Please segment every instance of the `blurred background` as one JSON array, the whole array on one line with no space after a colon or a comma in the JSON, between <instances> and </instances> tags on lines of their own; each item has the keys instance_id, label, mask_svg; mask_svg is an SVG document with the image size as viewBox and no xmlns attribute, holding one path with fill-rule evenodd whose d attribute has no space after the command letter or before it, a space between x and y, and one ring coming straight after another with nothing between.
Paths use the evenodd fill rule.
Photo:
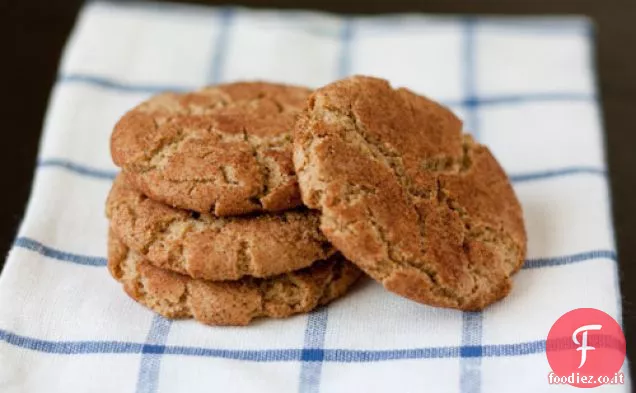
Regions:
<instances>
[{"instance_id":1,"label":"blurred background","mask_svg":"<svg viewBox=\"0 0 636 393\"><path fill-rule=\"evenodd\" d=\"M604 118L613 203L613 211L617 237L623 295L623 310L629 357L634 356L636 348L633 338L636 330L636 264L636 249L633 245L636 232L636 204L633 199L636 192L636 123L634 115L636 111L636 31L636 1L560 0L408 0L374 1L310 0L300 1L286 0L268 1L249 0L235 2L189 1L193 3L216 5L228 4L259 8L307 9L349 14L369 14L403 12L415 12L439 14L503 14L507 15L580 14L589 16L595 23L599 89ZM42 0L4 0L0 6L0 35L6 43L2 51L3 84L2 127L2 150L0 156L4 186L0 198L0 265L13 239L28 198L47 99L56 76L61 51L83 1L75 0L46 1Z\"/></svg>"}]
</instances>

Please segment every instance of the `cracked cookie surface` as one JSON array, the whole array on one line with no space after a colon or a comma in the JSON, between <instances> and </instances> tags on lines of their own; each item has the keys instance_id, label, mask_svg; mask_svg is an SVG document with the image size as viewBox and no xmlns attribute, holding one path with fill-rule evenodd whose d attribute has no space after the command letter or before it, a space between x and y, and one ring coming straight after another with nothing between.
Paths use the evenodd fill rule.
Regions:
<instances>
[{"instance_id":1,"label":"cracked cookie surface","mask_svg":"<svg viewBox=\"0 0 636 393\"><path fill-rule=\"evenodd\" d=\"M283 212L237 217L222 217L173 208L148 198L127 183L128 174L121 173L115 180L106 203L106 213L112 229L125 244L156 266L198 278L213 280L235 280L244 276L267 277L307 267L315 261L325 259L334 253L334 249L319 229L318 212L305 210L292 210Z\"/></svg>"},{"instance_id":2,"label":"cracked cookie surface","mask_svg":"<svg viewBox=\"0 0 636 393\"><path fill-rule=\"evenodd\" d=\"M511 276L522 266L526 252L526 238L521 207L505 173L488 149L462 134L462 122L445 107L405 89L393 89L385 80L357 76L333 83L315 91L295 126L294 161L303 201L308 207L321 210L321 230L340 252L391 291L424 304L468 310L478 310L507 295L511 287Z\"/></svg>"},{"instance_id":3,"label":"cracked cookie surface","mask_svg":"<svg viewBox=\"0 0 636 393\"><path fill-rule=\"evenodd\" d=\"M111 137L111 154L114 162L129 174L131 183L149 197L173 206L200 212L211 212L219 216L236 215L259 211L282 211L300 205L300 197L291 157L292 142L291 135L295 119L303 107L310 91L306 88L258 82L245 82L213 86L187 94L167 93L156 95L125 114L117 123Z\"/></svg>"},{"instance_id":4,"label":"cracked cookie surface","mask_svg":"<svg viewBox=\"0 0 636 393\"><path fill-rule=\"evenodd\" d=\"M131 250L111 231L108 242L108 268L112 276L123 285L125 291L130 297L156 312L168 318L194 318L203 323L213 325L246 325L256 317L284 318L295 314L308 312L321 305L326 304L345 294L348 289L362 274L357 267L344 259L341 254L335 254L326 260L317 262L308 268L266 279L246 278L236 281L215 282L197 279L156 267L144 260L142 256Z\"/></svg>"}]
</instances>

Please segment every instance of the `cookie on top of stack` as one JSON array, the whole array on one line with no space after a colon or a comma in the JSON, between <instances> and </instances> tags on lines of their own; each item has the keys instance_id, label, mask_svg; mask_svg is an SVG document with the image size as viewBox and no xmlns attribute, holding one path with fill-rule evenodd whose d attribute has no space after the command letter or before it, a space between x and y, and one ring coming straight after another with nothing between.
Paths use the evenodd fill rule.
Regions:
<instances>
[{"instance_id":1,"label":"cookie on top of stack","mask_svg":"<svg viewBox=\"0 0 636 393\"><path fill-rule=\"evenodd\" d=\"M191 317L211 325L243 325L260 316L283 317L311 310L345 294L363 271L389 290L424 304L468 310L480 309L504 297L511 289L511 275L521 267L525 256L526 238L520 206L504 172L488 150L461 133L461 122L447 109L406 89L394 89L384 80L367 77L351 77L311 92L304 88L264 83L237 83L210 87L190 94L159 94L130 111L116 124L111 141L112 158L123 170L114 183L107 202L107 215L110 221L108 268L132 298L161 314L172 318Z\"/></svg>"}]
</instances>

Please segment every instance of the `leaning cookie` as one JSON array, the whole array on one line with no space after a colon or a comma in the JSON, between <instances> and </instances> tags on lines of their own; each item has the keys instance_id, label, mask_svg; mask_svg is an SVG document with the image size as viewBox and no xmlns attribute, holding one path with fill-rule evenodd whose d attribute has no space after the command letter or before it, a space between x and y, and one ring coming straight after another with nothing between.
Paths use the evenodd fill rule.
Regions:
<instances>
[{"instance_id":1,"label":"leaning cookie","mask_svg":"<svg viewBox=\"0 0 636 393\"><path fill-rule=\"evenodd\" d=\"M246 325L256 317L284 318L295 314L308 312L321 305L326 304L345 294L349 288L361 275L361 271L338 254L302 270L266 279L247 278L237 281L214 282L197 279L155 267L146 261L137 253L129 249L111 231L109 235L108 254L108 267L112 276L123 284L124 289L130 297L156 312L168 318L193 318L208 325Z\"/></svg>"},{"instance_id":2,"label":"leaning cookie","mask_svg":"<svg viewBox=\"0 0 636 393\"><path fill-rule=\"evenodd\" d=\"M106 213L110 220L110 225L120 239L128 246L156 266L194 277L211 280L235 280L244 276L267 277L304 268L319 260L327 258L335 251L319 229L319 220L317 212L300 210L240 217L217 217L211 214L201 214L174 208L149 199L127 184L127 174L120 174L115 180L107 200Z\"/></svg>"},{"instance_id":3,"label":"leaning cookie","mask_svg":"<svg viewBox=\"0 0 636 393\"><path fill-rule=\"evenodd\" d=\"M478 310L505 296L511 289L511 276L522 266L526 251L526 237L520 205L506 175L489 150L461 133L461 121L445 108L406 89L394 89L384 80L366 77L353 77L324 86L311 96L307 108L297 123L294 138L294 161L304 204L321 212L321 229L334 246L350 260L391 291L425 304L469 310Z\"/></svg>"},{"instance_id":4,"label":"leaning cookie","mask_svg":"<svg viewBox=\"0 0 636 393\"><path fill-rule=\"evenodd\" d=\"M249 83L236 83L214 86L186 94L166 93L155 96L125 114L115 126L111 139L111 153L114 162L126 172L135 187L153 199L178 207L205 213L211 212L219 216L236 215L259 211L282 211L300 205L299 191L291 159L291 133L296 116L301 110L310 92L307 88L259 82Z\"/></svg>"}]
</instances>

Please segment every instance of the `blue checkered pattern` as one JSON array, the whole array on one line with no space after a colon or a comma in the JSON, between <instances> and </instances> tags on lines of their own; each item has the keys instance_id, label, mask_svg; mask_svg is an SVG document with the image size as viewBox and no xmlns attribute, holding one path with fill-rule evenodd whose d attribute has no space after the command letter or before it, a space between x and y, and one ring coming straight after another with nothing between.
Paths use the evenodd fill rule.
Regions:
<instances>
[{"instance_id":1,"label":"blue checkered pattern","mask_svg":"<svg viewBox=\"0 0 636 393\"><path fill-rule=\"evenodd\" d=\"M594 78L589 22L578 18L532 19L394 15L382 17L343 17L301 12L278 12L165 5L90 3L82 13L67 48L49 108L31 202L0 281L0 358L9 360L0 369L1 391L132 391L149 393L179 391L393 391L485 392L498 391L547 391L548 366L544 355L548 328L563 313L577 307L597 307L620 319L621 310L613 235ZM255 78L318 86L355 73L375 74L444 102L462 116L466 130L491 147L508 172L524 206L530 241L529 257L509 298L483 312L464 313L420 306L383 291L377 284L364 283L345 299L313 313L283 321L263 321L244 329L202 327L192 322L172 322L149 312L125 298L104 270L106 223L102 216L103 202L116 170L111 164L107 148L110 129L122 112L153 93L166 90L185 91L204 84ZM629 386L612 386L608 390L629 391Z\"/></svg>"}]
</instances>

